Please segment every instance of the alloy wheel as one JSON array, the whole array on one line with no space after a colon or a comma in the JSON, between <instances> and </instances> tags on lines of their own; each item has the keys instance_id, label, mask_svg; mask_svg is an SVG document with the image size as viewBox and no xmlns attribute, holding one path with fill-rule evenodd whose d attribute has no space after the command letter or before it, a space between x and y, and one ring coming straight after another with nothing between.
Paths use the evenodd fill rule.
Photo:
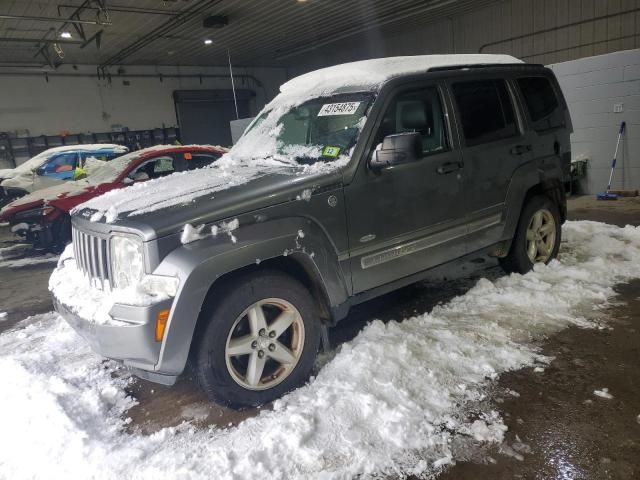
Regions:
<instances>
[{"instance_id":1,"label":"alloy wheel","mask_svg":"<svg viewBox=\"0 0 640 480\"><path fill-rule=\"evenodd\" d=\"M550 211L546 209L540 209L533 214L526 232L527 252L527 256L532 263L547 263L550 259L554 251L556 239L556 223L554 217Z\"/></svg>"},{"instance_id":2,"label":"alloy wheel","mask_svg":"<svg viewBox=\"0 0 640 480\"><path fill-rule=\"evenodd\" d=\"M271 298L261 300L249 306L235 321L228 335L225 348L225 358L228 371L234 381L244 388L251 390L265 390L274 387L288 377L297 364L303 352L305 332L303 320L299 312L291 303L279 298Z\"/></svg>"}]
</instances>

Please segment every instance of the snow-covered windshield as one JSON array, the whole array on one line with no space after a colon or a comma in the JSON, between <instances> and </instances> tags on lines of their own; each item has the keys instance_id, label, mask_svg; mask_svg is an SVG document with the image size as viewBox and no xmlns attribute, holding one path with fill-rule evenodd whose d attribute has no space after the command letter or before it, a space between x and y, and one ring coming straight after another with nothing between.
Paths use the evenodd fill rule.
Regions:
<instances>
[{"instance_id":1,"label":"snow-covered windshield","mask_svg":"<svg viewBox=\"0 0 640 480\"><path fill-rule=\"evenodd\" d=\"M328 162L350 157L351 150L355 145L373 97L373 93L357 93L310 99L299 105L290 105L286 102L278 103L276 98L256 119L234 148L232 154L243 157L245 152L254 158L273 158L286 161L294 161L300 164L312 164L319 161Z\"/></svg>"},{"instance_id":2,"label":"snow-covered windshield","mask_svg":"<svg viewBox=\"0 0 640 480\"><path fill-rule=\"evenodd\" d=\"M116 180L116 179L131 162L140 156L140 151L135 151L106 162L97 167L87 169L87 180L92 184L97 185L103 183L110 183Z\"/></svg>"}]
</instances>

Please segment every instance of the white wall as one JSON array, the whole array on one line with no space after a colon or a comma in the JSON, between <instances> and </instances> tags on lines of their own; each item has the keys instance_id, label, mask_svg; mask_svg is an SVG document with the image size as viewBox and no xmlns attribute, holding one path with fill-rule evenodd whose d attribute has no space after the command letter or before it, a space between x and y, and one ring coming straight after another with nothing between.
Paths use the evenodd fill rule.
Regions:
<instances>
[{"instance_id":1,"label":"white wall","mask_svg":"<svg viewBox=\"0 0 640 480\"><path fill-rule=\"evenodd\" d=\"M203 78L201 84L199 78L162 78L129 78L113 77L111 82L97 78L77 77L57 77L50 74L48 83L42 73L38 76L0 75L0 132L27 128L31 135L57 135L64 131L74 133L111 131L111 125L118 124L128 127L132 130L176 126L176 113L172 95L175 90L204 89L231 89L230 78L215 79ZM253 115L277 93L279 85L286 81L286 70L275 68L235 68L236 88L248 88L256 91L257 95L251 105ZM125 69L127 74L229 74L226 68L175 67L129 67ZM59 73L96 73L95 67L82 67L77 71L67 66L59 68ZM240 74L252 74L262 83L262 87L241 78ZM123 85L123 80L129 81L130 86Z\"/></svg>"},{"instance_id":2,"label":"white wall","mask_svg":"<svg viewBox=\"0 0 640 480\"><path fill-rule=\"evenodd\" d=\"M556 64L551 66L557 76L569 105L574 127L572 138L572 157L584 156L589 159L587 181L582 185L589 194L606 190L618 131L622 121L626 121L627 130L620 151L613 185L613 189L640 189L640 48ZM614 113L614 104L623 104L623 113Z\"/></svg>"}]
</instances>

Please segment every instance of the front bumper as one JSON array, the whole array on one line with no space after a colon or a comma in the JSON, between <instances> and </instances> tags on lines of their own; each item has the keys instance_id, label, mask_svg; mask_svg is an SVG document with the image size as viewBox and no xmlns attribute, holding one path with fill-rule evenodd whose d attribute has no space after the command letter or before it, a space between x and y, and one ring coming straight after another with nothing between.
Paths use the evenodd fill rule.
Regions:
<instances>
[{"instance_id":1,"label":"front bumper","mask_svg":"<svg viewBox=\"0 0 640 480\"><path fill-rule=\"evenodd\" d=\"M93 322L79 316L68 307L59 301L53 296L54 309L68 322L70 326L88 342L93 350L102 356L119 361L131 369L134 374L147 380L167 385L174 384L177 376L164 374L156 369L160 354L162 343L155 341L155 319L159 311L171 308L173 299L167 299L148 306L134 306L115 304L108 314L115 320L111 323L100 324Z\"/></svg>"}]
</instances>

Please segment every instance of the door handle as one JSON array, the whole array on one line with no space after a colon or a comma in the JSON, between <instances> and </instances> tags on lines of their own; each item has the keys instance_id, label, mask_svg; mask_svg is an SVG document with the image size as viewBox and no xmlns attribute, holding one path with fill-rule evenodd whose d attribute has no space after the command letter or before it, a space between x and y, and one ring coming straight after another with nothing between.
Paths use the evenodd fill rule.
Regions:
<instances>
[{"instance_id":1,"label":"door handle","mask_svg":"<svg viewBox=\"0 0 640 480\"><path fill-rule=\"evenodd\" d=\"M532 150L532 145L518 145L514 147L513 147L510 152L513 155L522 155Z\"/></svg>"},{"instance_id":2,"label":"door handle","mask_svg":"<svg viewBox=\"0 0 640 480\"><path fill-rule=\"evenodd\" d=\"M455 171L459 170L463 167L461 162L446 162L438 167L436 171L437 171L437 173L441 175L451 173Z\"/></svg>"}]
</instances>

